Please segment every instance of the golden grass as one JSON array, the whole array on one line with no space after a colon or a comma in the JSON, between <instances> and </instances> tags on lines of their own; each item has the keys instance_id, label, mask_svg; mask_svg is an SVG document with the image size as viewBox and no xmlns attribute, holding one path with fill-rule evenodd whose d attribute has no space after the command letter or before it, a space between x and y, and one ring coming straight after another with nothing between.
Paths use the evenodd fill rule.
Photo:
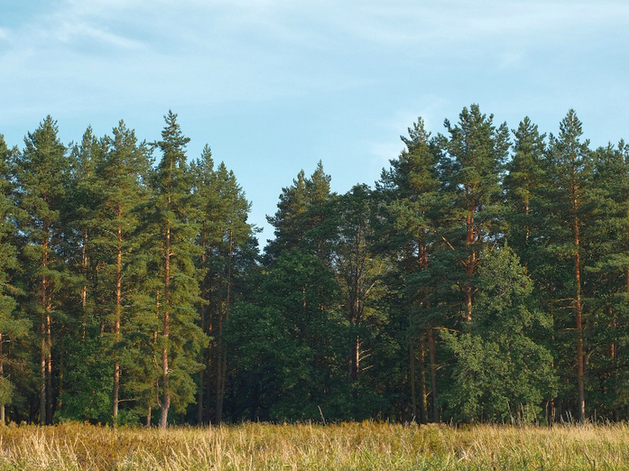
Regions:
<instances>
[{"instance_id":1,"label":"golden grass","mask_svg":"<svg viewBox=\"0 0 629 471\"><path fill-rule=\"evenodd\" d=\"M203 428L173 428L163 432L156 429L113 428L74 424L65 424L52 427L22 426L0 428L0 471L13 470L170 470L489 470L629 470L629 425L623 424L604 426L558 426L551 430L544 428L482 425L457 429L446 425L410 426L364 422L323 426L317 425L286 425L252 424Z\"/></svg>"}]
</instances>

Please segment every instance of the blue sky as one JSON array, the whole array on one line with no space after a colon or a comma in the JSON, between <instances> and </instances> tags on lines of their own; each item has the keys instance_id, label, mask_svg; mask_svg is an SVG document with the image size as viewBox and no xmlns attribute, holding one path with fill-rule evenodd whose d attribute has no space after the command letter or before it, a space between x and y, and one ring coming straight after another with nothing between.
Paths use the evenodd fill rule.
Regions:
<instances>
[{"instance_id":1,"label":"blue sky","mask_svg":"<svg viewBox=\"0 0 629 471\"><path fill-rule=\"evenodd\" d=\"M121 118L143 139L158 140L168 109L178 113L183 132L189 137L188 158L197 158L207 142L217 162L222 160L233 171L253 205L251 221L264 228L261 243L272 236L264 215L274 213L281 189L290 184L301 168L310 174L320 159L332 179L333 190L344 193L357 183L373 183L402 147L399 137L421 115L432 133L442 132L445 117L456 123L460 109L475 102L498 123L506 121L512 130L527 115L545 132L555 132L569 108L575 108L594 147L629 137L627 106L629 102L629 1L559 1L457 0L428 2L404 0L375 1L369 0L151 0L0 0L0 130L8 144L22 146L24 134L34 130L48 113L58 121L62 142L78 141L89 124L99 137L109 133Z\"/></svg>"}]
</instances>

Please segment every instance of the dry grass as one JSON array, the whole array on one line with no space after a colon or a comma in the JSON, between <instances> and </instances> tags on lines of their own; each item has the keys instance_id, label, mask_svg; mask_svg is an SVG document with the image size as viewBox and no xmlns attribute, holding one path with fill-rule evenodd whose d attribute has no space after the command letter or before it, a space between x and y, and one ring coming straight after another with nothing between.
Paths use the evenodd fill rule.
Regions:
<instances>
[{"instance_id":1,"label":"dry grass","mask_svg":"<svg viewBox=\"0 0 629 471\"><path fill-rule=\"evenodd\" d=\"M174 428L166 431L125 428L116 429L78 424L66 424L53 427L20 426L0 429L0 470L237 470L566 470L614 470L629 469L629 426L623 424L604 426L562 426L549 430L544 428L500 426L478 426L459 429L446 426L428 426L416 427L366 422L323 426L317 425L284 425L250 424L204 428Z\"/></svg>"}]
</instances>

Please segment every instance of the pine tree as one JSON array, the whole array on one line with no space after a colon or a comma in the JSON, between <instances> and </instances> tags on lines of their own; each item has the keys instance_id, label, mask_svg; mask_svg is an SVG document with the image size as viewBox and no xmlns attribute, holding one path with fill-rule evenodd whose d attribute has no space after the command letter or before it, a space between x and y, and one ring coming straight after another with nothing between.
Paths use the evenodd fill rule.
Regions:
<instances>
[{"instance_id":1,"label":"pine tree","mask_svg":"<svg viewBox=\"0 0 629 471\"><path fill-rule=\"evenodd\" d=\"M112 137L106 139L107 149L97 170L100 181L104 183L97 193L99 198L95 245L100 259L100 281L106 296L104 307L107 311L113 346L113 373L112 414L114 423L118 422L121 364L121 355L124 351L125 339L124 335L128 330L129 319L137 286L133 286L133 258L139 247L139 239L136 233L139 222L139 206L148 196L146 181L151 161L148 146L143 142L138 142L133 130L129 130L122 120L113 130Z\"/></svg>"},{"instance_id":2,"label":"pine tree","mask_svg":"<svg viewBox=\"0 0 629 471\"><path fill-rule=\"evenodd\" d=\"M223 340L225 324L229 318L231 307L238 295L234 280L245 266L254 261L248 253L253 231L251 224L247 222L250 204L232 172L222 162L215 170L209 146L206 146L200 158L192 167L192 172L195 178L195 198L200 229L196 240L202 251L200 256L201 274L201 296L204 301L201 306L201 327L212 339L206 360L212 368L208 376L202 369L198 397L198 421L203 423L203 390L210 387L204 383L204 379L213 379L215 386L215 405L214 422L221 423L227 376L227 358Z\"/></svg>"},{"instance_id":3,"label":"pine tree","mask_svg":"<svg viewBox=\"0 0 629 471\"><path fill-rule=\"evenodd\" d=\"M337 198L334 211L337 222L337 234L334 240L334 265L341 292L341 306L350 327L349 376L352 383L354 398L358 397L361 373L369 367L363 363L369 354L375 335L375 326L384 322L383 313L374 308L374 303L382 293L383 287L382 278L387 267L384 257L378 255L373 251L374 233L373 217L374 211L374 199L370 190L366 185L356 185L348 193Z\"/></svg>"},{"instance_id":4,"label":"pine tree","mask_svg":"<svg viewBox=\"0 0 629 471\"><path fill-rule=\"evenodd\" d=\"M386 252L395 254L401 284L397 286L403 297L403 310L408 319L408 343L412 414L422 422L428 422L427 391L424 378L425 341L429 343L432 405L432 420L438 421L434 329L439 322L431 312L431 297L435 298L435 293L425 276L430 267L430 250L435 248L435 220L439 211L439 181L437 171L437 152L424 125L423 119L419 118L408 131L408 137L400 136L406 147L395 160L391 160L391 170L383 172L378 188L386 200L387 223L381 236L386 240L385 248ZM417 362L419 366L420 411L417 411Z\"/></svg>"},{"instance_id":5,"label":"pine tree","mask_svg":"<svg viewBox=\"0 0 629 471\"><path fill-rule=\"evenodd\" d=\"M439 229L442 239L454 252L456 263L463 266L463 272L456 283L463 296L462 311L463 319L468 322L472 319L472 307L475 290L474 279L476 269L481 260L483 247L498 233L499 207L501 193L500 182L509 147L508 130L505 122L497 130L493 124L493 115L487 116L481 113L478 105L472 105L469 110L465 107L459 115L459 123L453 127L447 119L445 123L449 137L439 136L439 143L444 152L439 161L444 194L451 199L451 205Z\"/></svg>"},{"instance_id":6,"label":"pine tree","mask_svg":"<svg viewBox=\"0 0 629 471\"><path fill-rule=\"evenodd\" d=\"M587 234L582 245L587 256L584 265L584 304L588 307L586 311L593 321L588 330L589 343L591 351L588 355L589 385L588 401L600 417L607 417L617 420L626 415L628 391L626 384L627 373L622 366L626 361L627 353L623 347L627 338L624 327L629 319L629 238L629 150L622 140L617 146L609 144L596 150L592 155L593 165L591 189L587 194L588 205Z\"/></svg>"},{"instance_id":7,"label":"pine tree","mask_svg":"<svg viewBox=\"0 0 629 471\"><path fill-rule=\"evenodd\" d=\"M587 200L592 171L592 158L588 146L590 141L581 141L582 125L574 110L570 110L560 124L560 131L557 137L551 136L549 155L553 190L555 228L558 233L554 235L559 244L570 244L569 239L562 239L557 226L566 221L572 230L570 236L572 248L566 252L571 254L573 269L572 281L566 280L565 285L571 291L566 293L574 315L576 346L577 391L578 395L577 407L579 420L584 421L586 417L585 402L583 306L582 255L582 222L588 210Z\"/></svg>"},{"instance_id":8,"label":"pine tree","mask_svg":"<svg viewBox=\"0 0 629 471\"><path fill-rule=\"evenodd\" d=\"M68 220L63 222L70 230L65 231L68 244L77 249L78 253L72 260L76 272L80 275L81 281L80 293L81 303L80 323L81 339L86 339L88 324L93 321L92 317L94 309L93 275L90 271L93 266L91 262L92 254L93 222L96 218L96 206L98 202L97 191L99 184L96 173L96 168L101 158L103 151L102 145L94 135L90 125L85 132L79 145L73 146L70 158L70 186L66 213Z\"/></svg>"},{"instance_id":9,"label":"pine tree","mask_svg":"<svg viewBox=\"0 0 629 471\"><path fill-rule=\"evenodd\" d=\"M532 123L529 118L525 117L516 130L512 131L515 139L514 146L515 154L506 167L508 172L504 179L504 186L507 205L508 237L510 246L519 254L522 261L526 266L533 257L530 253L534 239L539 235L534 229L540 225L540 191L545 177L544 173L543 164L545 149L545 134L540 135L537 126Z\"/></svg>"},{"instance_id":10,"label":"pine tree","mask_svg":"<svg viewBox=\"0 0 629 471\"><path fill-rule=\"evenodd\" d=\"M15 299L16 289L11 283L13 274L18 266L16 247L13 242L15 230L13 219L15 213L12 199L13 187L11 183L11 163L13 156L17 151L8 149L3 136L0 133L0 426L6 425L5 406L11 402L15 385L6 373L5 366L6 351L4 347L5 343L25 336L30 326L28 321L17 316Z\"/></svg>"},{"instance_id":11,"label":"pine tree","mask_svg":"<svg viewBox=\"0 0 629 471\"><path fill-rule=\"evenodd\" d=\"M267 257L271 259L278 256L281 252L296 247L300 247L309 252L315 254L326 265L330 265L330 251L328 240L329 235L334 230L328 218L327 212L330 207L325 204L330 202L334 195L330 190L330 183L331 177L324 172L323 165L319 162L316 169L310 177L306 179L304 171L300 171L292 186L283 188L278 205L278 210L273 217L267 216L267 220L274 228L275 239L269 242L265 250Z\"/></svg>"},{"instance_id":12,"label":"pine tree","mask_svg":"<svg viewBox=\"0 0 629 471\"><path fill-rule=\"evenodd\" d=\"M60 420L89 420L95 423L110 421L110 399L107 393L108 367L101 335L104 327L105 318L97 307L102 301L98 288L98 259L94 244L99 189L103 185L95 172L104 151L103 142L95 137L92 127L88 126L80 142L71 146L68 162L67 191L60 222L63 229L64 256L67 268L63 287L59 293L62 300L65 317L64 328L59 331L57 343L64 351L58 362L59 372L57 383L58 399L55 417Z\"/></svg>"},{"instance_id":13,"label":"pine tree","mask_svg":"<svg viewBox=\"0 0 629 471\"><path fill-rule=\"evenodd\" d=\"M39 318L40 330L40 351L41 364L39 421L43 424L51 424L53 411L53 368L52 361L53 321L59 306L57 292L61 288L64 271L64 261L59 258L57 248L61 243L63 228L60 224L61 218L60 213L66 193L66 175L68 168L65 146L59 141L57 123L49 115L33 133L29 133L25 139L25 149L17 158L16 168L17 196L18 204L21 210L19 227L24 239L22 251L25 260L28 292L25 304L35 318Z\"/></svg>"},{"instance_id":14,"label":"pine tree","mask_svg":"<svg viewBox=\"0 0 629 471\"><path fill-rule=\"evenodd\" d=\"M195 242L198 231L192 197L192 185L191 174L186 163L185 147L189 141L182 133L175 114L171 110L165 118L166 125L162 132L162 139L154 144L163 154L152 178L154 195L150 204L151 212L147 229L153 236L152 245L156 275L162 282L157 292L158 315L161 323L161 331L157 336L157 347L161 352L161 377L159 406L161 414L159 424L161 429L167 427L168 415L173 399L177 409L182 412L189 403L194 400L195 386L192 376L203 366L197 362L197 355L207 338L198 325L198 313L196 306L200 301L194 259L198 252Z\"/></svg>"}]
</instances>

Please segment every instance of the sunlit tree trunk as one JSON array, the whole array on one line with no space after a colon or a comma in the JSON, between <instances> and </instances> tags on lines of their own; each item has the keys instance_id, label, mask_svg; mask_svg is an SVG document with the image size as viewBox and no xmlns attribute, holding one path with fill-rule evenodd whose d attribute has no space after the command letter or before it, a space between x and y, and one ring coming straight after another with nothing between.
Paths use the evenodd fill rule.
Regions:
<instances>
[{"instance_id":1,"label":"sunlit tree trunk","mask_svg":"<svg viewBox=\"0 0 629 471\"><path fill-rule=\"evenodd\" d=\"M115 296L115 309L114 338L117 345L121 339L122 296L122 229L119 221L116 235L117 240L116 249L116 269L115 281L116 285ZM113 421L116 425L118 421L119 398L120 378L120 363L118 355L116 351L115 355L113 385ZM122 215L122 211L119 205L118 214L118 221Z\"/></svg>"},{"instance_id":2,"label":"sunlit tree trunk","mask_svg":"<svg viewBox=\"0 0 629 471\"><path fill-rule=\"evenodd\" d=\"M162 334L164 344L162 348L162 392L160 421L159 425L161 429L165 429L167 426L168 415L171 399L169 386L168 367L168 344L170 328L170 314L169 310L170 306L170 276L171 238L171 231L169 226L166 230L165 255L164 299L164 304L165 308L163 318L163 330Z\"/></svg>"}]
</instances>

